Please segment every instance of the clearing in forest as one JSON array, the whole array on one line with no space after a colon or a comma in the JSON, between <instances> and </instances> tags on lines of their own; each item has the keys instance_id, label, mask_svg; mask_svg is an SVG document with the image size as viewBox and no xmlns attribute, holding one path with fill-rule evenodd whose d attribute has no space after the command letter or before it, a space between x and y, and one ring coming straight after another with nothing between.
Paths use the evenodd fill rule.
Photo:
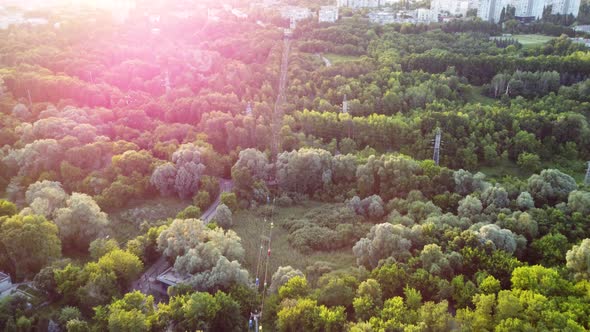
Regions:
<instances>
[{"instance_id":1,"label":"clearing in forest","mask_svg":"<svg viewBox=\"0 0 590 332\"><path fill-rule=\"evenodd\" d=\"M268 283L273 273L281 266L289 265L305 273L307 267L317 262L325 262L324 266L330 266L331 270L343 270L356 266L356 260L352 252L352 247L329 251L312 251L308 253L302 253L289 243L289 231L281 225L294 218L304 218L305 214L314 208L331 209L331 204L324 204L316 202L305 202L292 207L275 207L273 220L274 226L272 233L271 254L268 267ZM267 247L265 243L260 251L261 237L268 238L271 217L266 216L266 223L263 211L270 207L262 207L255 210L241 210L233 215L234 226L232 228L240 237L246 253L244 266L250 273L255 278L259 254L262 262L266 262L267 252ZM259 272L261 283L263 282L265 266L262 266Z\"/></svg>"}]
</instances>

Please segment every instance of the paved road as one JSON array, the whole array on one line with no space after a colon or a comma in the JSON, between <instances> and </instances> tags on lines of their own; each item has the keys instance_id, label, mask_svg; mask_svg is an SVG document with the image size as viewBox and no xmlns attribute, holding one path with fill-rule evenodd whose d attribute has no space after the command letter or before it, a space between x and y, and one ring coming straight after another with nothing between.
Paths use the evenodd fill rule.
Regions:
<instances>
[{"instance_id":1,"label":"paved road","mask_svg":"<svg viewBox=\"0 0 590 332\"><path fill-rule=\"evenodd\" d=\"M136 280L132 284L132 290L139 290L146 294L157 292L166 294L166 288L156 281L156 277L170 267L170 265L167 261L163 255L155 262ZM230 192L233 188L233 180L220 179L220 193L210 207L202 214L201 219L206 223L210 222L213 217L218 206L221 202L221 192Z\"/></svg>"},{"instance_id":2,"label":"paved road","mask_svg":"<svg viewBox=\"0 0 590 332\"><path fill-rule=\"evenodd\" d=\"M206 223L210 222L213 217L214 217L216 209L221 202L220 200L221 198L221 193L226 192L230 192L233 188L233 181L231 180L222 179L220 182L220 193L217 197L216 199L207 210L203 213L202 214L200 219L204 221Z\"/></svg>"}]
</instances>

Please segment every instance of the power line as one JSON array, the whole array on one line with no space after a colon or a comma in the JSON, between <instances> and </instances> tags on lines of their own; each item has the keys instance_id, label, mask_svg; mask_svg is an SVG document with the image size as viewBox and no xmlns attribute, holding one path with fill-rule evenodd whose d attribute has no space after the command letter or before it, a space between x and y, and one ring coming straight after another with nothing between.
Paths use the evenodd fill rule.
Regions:
<instances>
[{"instance_id":1,"label":"power line","mask_svg":"<svg viewBox=\"0 0 590 332\"><path fill-rule=\"evenodd\" d=\"M268 269L271 256L272 233L272 231L274 227L274 223L273 219L274 215L274 210L276 198L273 201L271 209L271 216L270 221L271 219L269 231L268 246L265 270L263 286L262 300L260 313L260 317L262 317L263 312L264 308L264 302L268 284L267 282L268 276Z\"/></svg>"}]
</instances>

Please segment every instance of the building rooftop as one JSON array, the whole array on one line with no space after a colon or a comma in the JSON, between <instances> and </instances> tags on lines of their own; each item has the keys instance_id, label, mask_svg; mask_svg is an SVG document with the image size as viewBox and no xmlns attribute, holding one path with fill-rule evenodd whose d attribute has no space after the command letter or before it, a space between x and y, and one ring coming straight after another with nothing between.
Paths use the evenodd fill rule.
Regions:
<instances>
[{"instance_id":1,"label":"building rooftop","mask_svg":"<svg viewBox=\"0 0 590 332\"><path fill-rule=\"evenodd\" d=\"M165 284L170 286L174 286L185 281L189 279L190 276L184 276L177 273L173 268L174 267L170 267L162 273L158 275L156 279L161 282Z\"/></svg>"}]
</instances>

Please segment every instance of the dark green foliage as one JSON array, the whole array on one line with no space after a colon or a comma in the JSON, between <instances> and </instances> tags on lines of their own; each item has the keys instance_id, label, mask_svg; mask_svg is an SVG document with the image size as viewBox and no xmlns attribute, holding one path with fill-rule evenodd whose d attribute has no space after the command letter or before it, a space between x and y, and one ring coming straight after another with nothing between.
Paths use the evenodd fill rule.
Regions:
<instances>
[{"instance_id":1,"label":"dark green foliage","mask_svg":"<svg viewBox=\"0 0 590 332\"><path fill-rule=\"evenodd\" d=\"M232 212L236 212L238 208L238 204L236 195L235 193L223 192L221 195L221 203L227 206Z\"/></svg>"},{"instance_id":2,"label":"dark green foliage","mask_svg":"<svg viewBox=\"0 0 590 332\"><path fill-rule=\"evenodd\" d=\"M201 215L201 210L200 208L193 205L190 205L176 215L176 219L199 219Z\"/></svg>"},{"instance_id":3,"label":"dark green foliage","mask_svg":"<svg viewBox=\"0 0 590 332\"><path fill-rule=\"evenodd\" d=\"M5 216L11 216L17 213L17 208L15 204L9 201L5 200L1 199L3 200L0 200L0 217Z\"/></svg>"},{"instance_id":4,"label":"dark green foliage","mask_svg":"<svg viewBox=\"0 0 590 332\"><path fill-rule=\"evenodd\" d=\"M193 204L202 211L205 211L209 207L212 202L210 194L207 191L201 190L193 197Z\"/></svg>"},{"instance_id":5,"label":"dark green foliage","mask_svg":"<svg viewBox=\"0 0 590 332\"><path fill-rule=\"evenodd\" d=\"M317 208L310 211L305 214L302 219L292 219L282 225L289 231L289 240L290 244L302 252L307 253L313 250L328 251L350 246L360 239L367 232L370 225L362 223L362 219L347 207L342 206L329 210Z\"/></svg>"}]
</instances>

